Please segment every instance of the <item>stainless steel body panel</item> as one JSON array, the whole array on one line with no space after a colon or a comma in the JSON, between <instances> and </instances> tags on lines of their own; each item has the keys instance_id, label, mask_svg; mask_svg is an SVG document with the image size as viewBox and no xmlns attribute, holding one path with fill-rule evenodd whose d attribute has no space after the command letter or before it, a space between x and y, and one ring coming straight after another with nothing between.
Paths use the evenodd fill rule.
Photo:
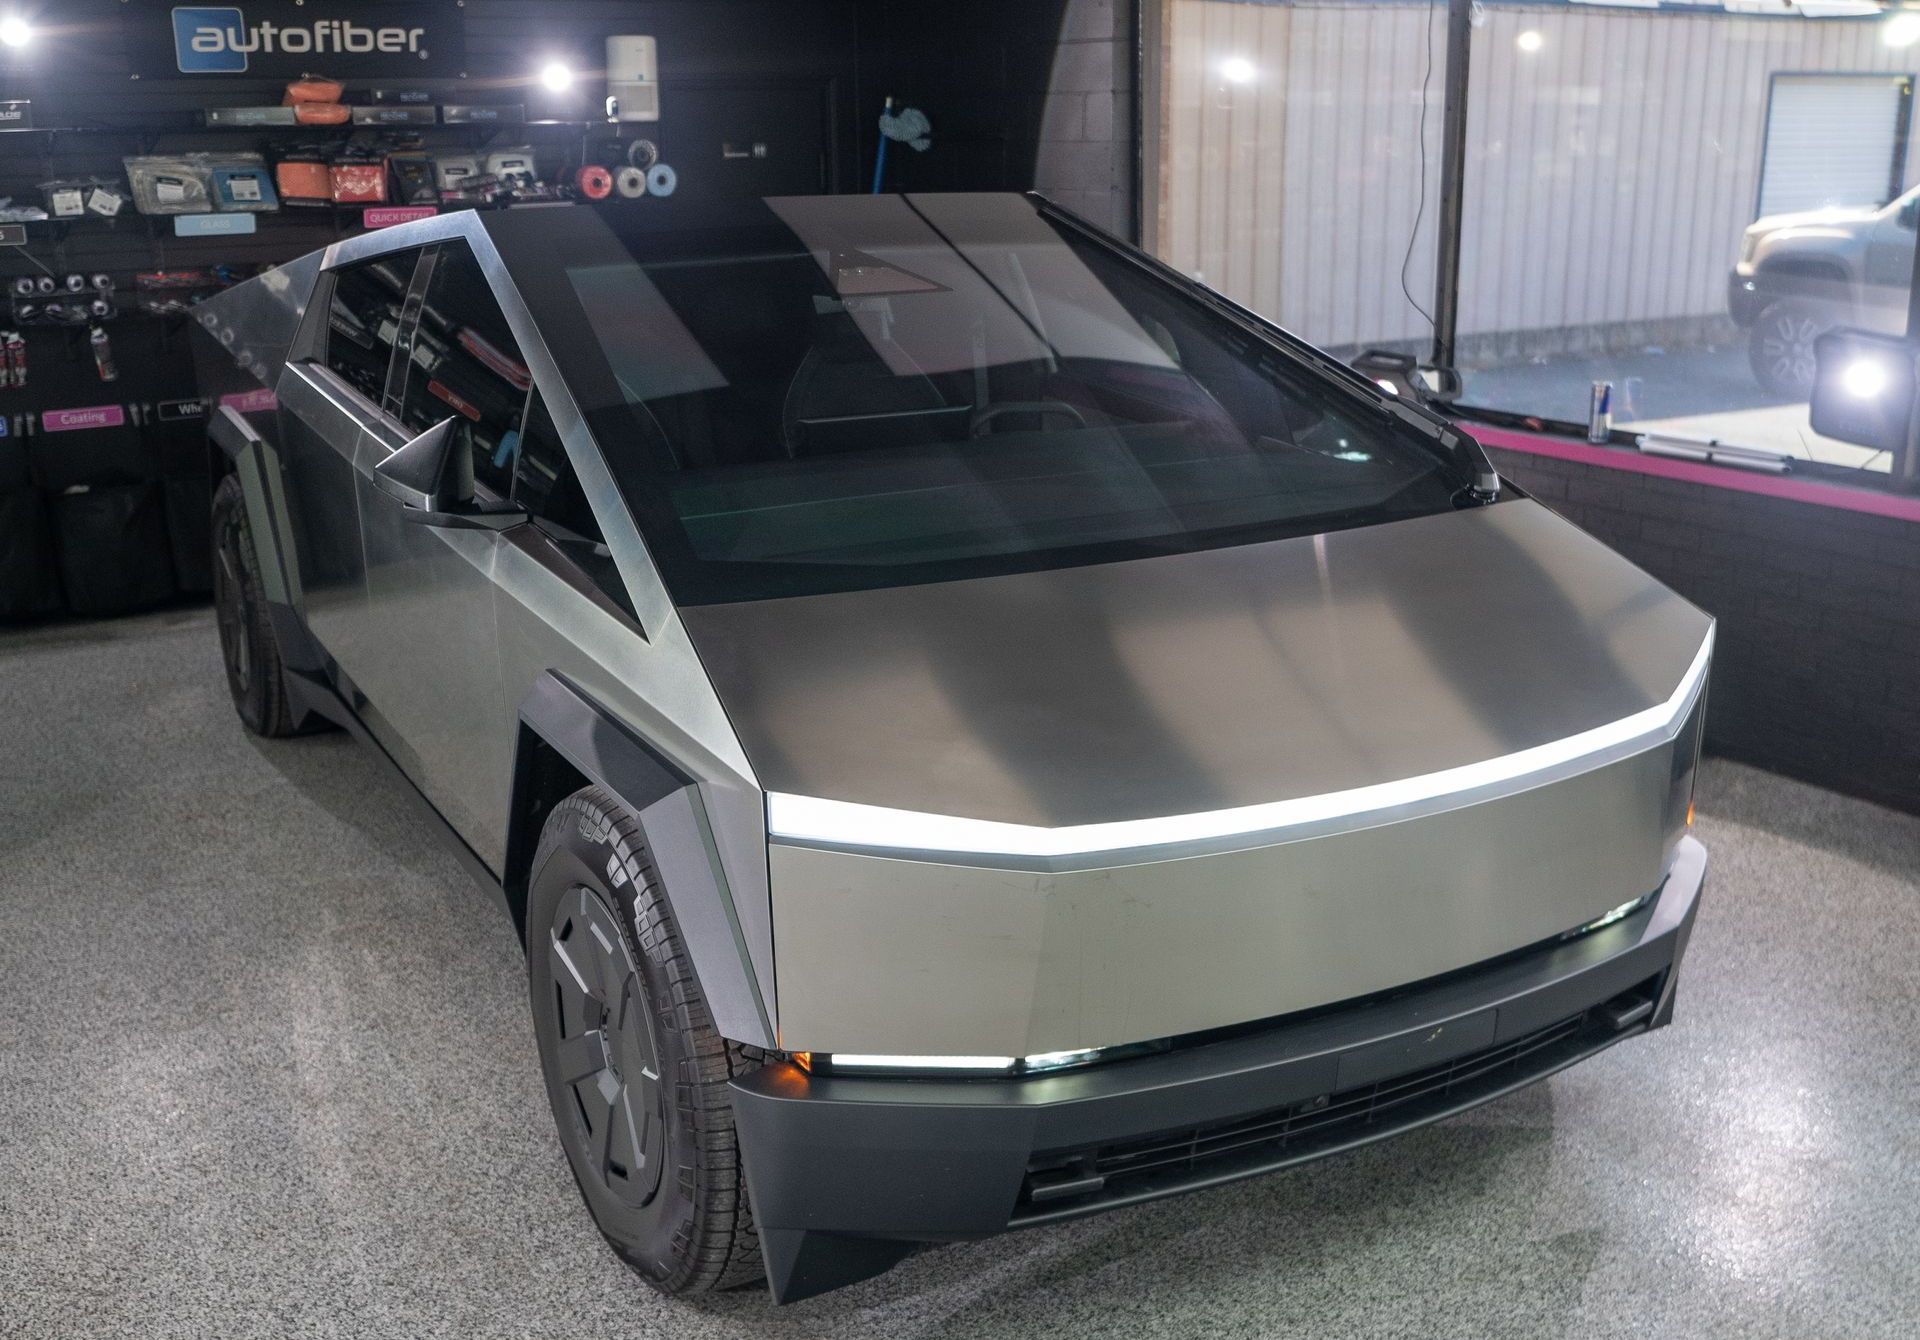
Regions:
<instances>
[{"instance_id":1,"label":"stainless steel body panel","mask_svg":"<svg viewBox=\"0 0 1920 1340\"><path fill-rule=\"evenodd\" d=\"M1667 700L1693 660L1711 624L1707 616L1593 539L1529 501L1387 525L1163 558L943 584L687 609L683 615L767 790L997 822L1056 827L1178 815L1313 796L1423 775L1538 746L1630 715Z\"/></svg>"},{"instance_id":2,"label":"stainless steel body panel","mask_svg":"<svg viewBox=\"0 0 1920 1340\"><path fill-rule=\"evenodd\" d=\"M793 1050L1020 1056L1152 1040L1289 1014L1413 983L1550 939L1658 887L1662 876L1663 804L1673 744L1547 786L1439 814L1340 834L1200 856L1062 871L1028 870L773 844L771 864L777 914L782 1046Z\"/></svg>"},{"instance_id":3,"label":"stainless steel body panel","mask_svg":"<svg viewBox=\"0 0 1920 1340\"><path fill-rule=\"evenodd\" d=\"M309 364L291 364L277 383L282 458L286 479L288 559L303 598L297 608L311 630L337 659L347 646L365 605L365 566L361 538L355 463L367 425L377 416L328 370Z\"/></svg>"},{"instance_id":4,"label":"stainless steel body panel","mask_svg":"<svg viewBox=\"0 0 1920 1340\"><path fill-rule=\"evenodd\" d=\"M508 535L498 553L494 575L503 703L494 729L503 740L513 739L520 703L544 671L559 672L699 784L706 827L720 867L720 878L702 884L670 887L669 896L684 902L705 888L727 902L717 915L738 926L752 963L760 997L770 1014L774 1001L771 912L768 896L763 796L703 676L688 672L699 665L676 619L660 625L649 639L603 598L567 580L539 537ZM751 1033L738 1026L728 1037L752 1037L765 1025ZM689 917L708 914L688 908Z\"/></svg>"},{"instance_id":5,"label":"stainless steel body panel","mask_svg":"<svg viewBox=\"0 0 1920 1340\"><path fill-rule=\"evenodd\" d=\"M700 785L704 816L724 878L721 889L747 948L764 1008L774 1010L772 912L768 891L764 802L757 780L593 438L489 233L503 221L466 210L348 240L327 249L328 270L397 250L459 239L472 248L559 434L634 607L638 625L566 576L567 564L538 539L402 525L439 543L458 535L458 555L472 575L454 568L455 547L447 545L437 573L468 607L459 628L446 630L437 611L416 626L414 613L432 588L428 579L401 569L375 576L395 551L368 528L369 605L385 616L366 626L410 645L441 630L463 642L474 674L484 651L497 685L487 700L492 727L440 713L468 710L450 697L436 707L434 675L390 682L379 696L367 688L375 713L393 720L394 705L415 724L391 731L405 746L396 756L422 782L428 766L411 735L422 727L489 737L470 746L443 735L439 750L448 767L471 769L450 779L469 818L455 825L497 873L503 860L518 706L542 672L561 672ZM362 460L366 470L397 442L389 435ZM492 605L481 614L474 581L483 576ZM472 635L484 627L493 645L481 648ZM553 211L551 227L565 230L565 211ZM387 501L367 495L369 513ZM392 544L422 543L402 534Z\"/></svg>"},{"instance_id":6,"label":"stainless steel body panel","mask_svg":"<svg viewBox=\"0 0 1920 1340\"><path fill-rule=\"evenodd\" d=\"M344 647L333 654L373 708L366 715L368 727L491 870L503 869L514 735L496 725L508 707L500 670L494 570L503 539L495 532L428 527L409 519L404 505L378 488L373 471L409 437L397 421L384 419L362 435L355 465L366 582L363 612L333 635Z\"/></svg>"}]
</instances>

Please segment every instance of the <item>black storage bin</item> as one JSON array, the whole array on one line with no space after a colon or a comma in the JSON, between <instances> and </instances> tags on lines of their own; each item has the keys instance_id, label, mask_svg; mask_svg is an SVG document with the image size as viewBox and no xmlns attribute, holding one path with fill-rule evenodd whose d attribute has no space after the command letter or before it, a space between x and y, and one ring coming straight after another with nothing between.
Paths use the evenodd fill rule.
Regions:
<instances>
[{"instance_id":1,"label":"black storage bin","mask_svg":"<svg viewBox=\"0 0 1920 1340\"><path fill-rule=\"evenodd\" d=\"M56 576L51 530L42 496L31 488L0 490L0 621L42 617L58 613L63 606Z\"/></svg>"},{"instance_id":2,"label":"black storage bin","mask_svg":"<svg viewBox=\"0 0 1920 1340\"><path fill-rule=\"evenodd\" d=\"M75 487L140 483L158 478L156 456L139 429L127 419L123 406L103 406L88 410L49 410L41 416L39 431L32 438L30 448L34 475L41 487L52 495ZM62 429L54 426L63 423L82 425Z\"/></svg>"},{"instance_id":3,"label":"black storage bin","mask_svg":"<svg viewBox=\"0 0 1920 1340\"><path fill-rule=\"evenodd\" d=\"M124 614L166 602L177 593L161 488L155 483L80 488L56 495L52 500L58 566L69 609L78 615Z\"/></svg>"},{"instance_id":4,"label":"black storage bin","mask_svg":"<svg viewBox=\"0 0 1920 1340\"><path fill-rule=\"evenodd\" d=\"M29 452L26 440L18 435L19 418L12 415L0 415L0 495L28 489L32 483Z\"/></svg>"},{"instance_id":5,"label":"black storage bin","mask_svg":"<svg viewBox=\"0 0 1920 1340\"><path fill-rule=\"evenodd\" d=\"M208 477L167 479L162 484L167 522L178 589L182 594L201 594L211 592L213 585L210 517L212 485Z\"/></svg>"}]
</instances>

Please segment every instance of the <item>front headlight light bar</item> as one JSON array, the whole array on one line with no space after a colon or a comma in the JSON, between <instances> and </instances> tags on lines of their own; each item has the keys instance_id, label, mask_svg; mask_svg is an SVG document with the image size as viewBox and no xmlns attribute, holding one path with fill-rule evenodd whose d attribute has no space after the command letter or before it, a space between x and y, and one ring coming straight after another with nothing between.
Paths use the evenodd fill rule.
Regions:
<instances>
[{"instance_id":1,"label":"front headlight light bar","mask_svg":"<svg viewBox=\"0 0 1920 1340\"><path fill-rule=\"evenodd\" d=\"M1169 1042L1157 1041L1109 1047L1040 1053L1028 1056L908 1055L811 1052L794 1054L794 1060L810 1073L844 1075L999 1078L1050 1073L1168 1049Z\"/></svg>"}]
</instances>

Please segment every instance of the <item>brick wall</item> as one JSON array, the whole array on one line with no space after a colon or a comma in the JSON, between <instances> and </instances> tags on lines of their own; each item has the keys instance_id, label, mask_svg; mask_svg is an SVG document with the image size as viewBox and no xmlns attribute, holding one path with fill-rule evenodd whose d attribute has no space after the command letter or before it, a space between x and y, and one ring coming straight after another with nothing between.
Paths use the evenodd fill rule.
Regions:
<instances>
[{"instance_id":1,"label":"brick wall","mask_svg":"<svg viewBox=\"0 0 1920 1340\"><path fill-rule=\"evenodd\" d=\"M1034 185L1053 200L1123 238L1134 235L1133 54L1135 15L1131 0L1068 0L1063 14L1039 136Z\"/></svg>"},{"instance_id":2,"label":"brick wall","mask_svg":"<svg viewBox=\"0 0 1920 1340\"><path fill-rule=\"evenodd\" d=\"M1707 729L1707 747L1714 752L1920 814L1920 523L1493 447L1488 452L1504 475L1719 619Z\"/></svg>"}]
</instances>

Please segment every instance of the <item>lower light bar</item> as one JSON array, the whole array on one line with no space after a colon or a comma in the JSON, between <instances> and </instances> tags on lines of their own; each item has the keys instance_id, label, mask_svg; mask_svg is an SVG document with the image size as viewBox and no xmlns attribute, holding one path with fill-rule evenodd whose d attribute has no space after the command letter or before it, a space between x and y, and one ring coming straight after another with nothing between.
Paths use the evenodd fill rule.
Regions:
<instances>
[{"instance_id":1,"label":"lower light bar","mask_svg":"<svg viewBox=\"0 0 1920 1340\"><path fill-rule=\"evenodd\" d=\"M816 1055L815 1060L827 1060L832 1070L868 1069L877 1070L940 1070L990 1072L1004 1072L1012 1070L1016 1058L1008 1057L952 1055L932 1056L833 1053Z\"/></svg>"},{"instance_id":2,"label":"lower light bar","mask_svg":"<svg viewBox=\"0 0 1920 1340\"><path fill-rule=\"evenodd\" d=\"M1678 732L1710 666L1714 637L1711 629L1669 700L1602 726L1499 757L1423 775L1316 796L1184 815L1053 828L931 814L778 792L767 793L769 833L777 838L864 848L1038 858L1075 856L1253 834L1355 818L1435 801L1451 795L1517 782L1638 741L1664 733L1669 739Z\"/></svg>"}]
</instances>

